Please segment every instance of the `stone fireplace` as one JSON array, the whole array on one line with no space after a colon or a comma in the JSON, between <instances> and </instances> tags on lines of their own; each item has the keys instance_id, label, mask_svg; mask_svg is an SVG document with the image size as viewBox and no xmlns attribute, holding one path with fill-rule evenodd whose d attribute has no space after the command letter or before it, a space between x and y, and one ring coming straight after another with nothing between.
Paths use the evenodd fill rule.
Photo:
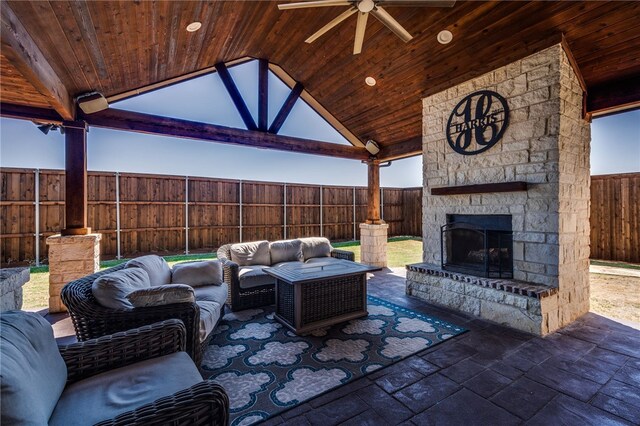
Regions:
<instances>
[{"instance_id":1,"label":"stone fireplace","mask_svg":"<svg viewBox=\"0 0 640 426\"><path fill-rule=\"evenodd\" d=\"M583 90L563 45L559 44L423 100L423 263L407 266L407 294L538 335L547 334L572 321L589 310L589 213L590 179L589 160L590 126L582 117ZM456 131L475 131L479 147L473 156L460 150L474 147L461 136L451 142L446 129L455 127ZM468 111L454 114L471 94L479 93L473 112L484 111L484 117L471 119ZM499 108L486 97L495 91L505 102L505 108ZM495 136L504 120L497 142L492 147L486 141ZM467 124L452 123L452 119L467 120Z\"/></svg>"}]
</instances>

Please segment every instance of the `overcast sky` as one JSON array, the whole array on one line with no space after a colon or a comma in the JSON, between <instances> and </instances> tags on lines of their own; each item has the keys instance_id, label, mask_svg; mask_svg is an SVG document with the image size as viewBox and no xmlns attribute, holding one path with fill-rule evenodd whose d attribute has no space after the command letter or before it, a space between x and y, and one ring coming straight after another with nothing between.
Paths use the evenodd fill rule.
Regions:
<instances>
[{"instance_id":1,"label":"overcast sky","mask_svg":"<svg viewBox=\"0 0 640 426\"><path fill-rule=\"evenodd\" d=\"M227 145L208 142L91 128L88 137L88 170L150 173L215 177L236 179L340 185L366 185L367 175L366 166L359 161ZM113 104L117 108L218 124L231 127L246 128L216 73ZM592 124L592 174L640 172L640 109L594 120ZM49 168L57 169L64 168L64 137L57 132L51 132L45 136L29 121L0 119L0 167ZM279 134L344 144L349 143L299 98ZM391 167L381 169L381 185L388 187L409 187L422 186L422 162L420 156L392 162ZM257 61L229 68L253 116L257 118ZM274 74L269 75L269 121L271 123L290 90Z\"/></svg>"}]
</instances>

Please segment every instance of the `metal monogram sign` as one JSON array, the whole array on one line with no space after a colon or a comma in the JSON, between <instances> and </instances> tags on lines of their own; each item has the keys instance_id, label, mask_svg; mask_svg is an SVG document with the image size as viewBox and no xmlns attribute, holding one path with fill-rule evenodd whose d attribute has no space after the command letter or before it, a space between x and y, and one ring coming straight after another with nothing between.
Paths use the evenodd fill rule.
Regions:
<instances>
[{"instance_id":1,"label":"metal monogram sign","mask_svg":"<svg viewBox=\"0 0 640 426\"><path fill-rule=\"evenodd\" d=\"M509 111L506 100L496 92L484 90L470 94L458 103L452 112L447 123L446 134L449 145L457 152L464 155L474 155L486 151L499 141L508 125Z\"/></svg>"}]
</instances>

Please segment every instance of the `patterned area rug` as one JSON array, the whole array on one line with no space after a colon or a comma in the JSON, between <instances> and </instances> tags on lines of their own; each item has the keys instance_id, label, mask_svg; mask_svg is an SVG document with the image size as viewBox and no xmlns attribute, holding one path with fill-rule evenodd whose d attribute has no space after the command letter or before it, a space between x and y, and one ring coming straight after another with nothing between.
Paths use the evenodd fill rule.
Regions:
<instances>
[{"instance_id":1,"label":"patterned area rug","mask_svg":"<svg viewBox=\"0 0 640 426\"><path fill-rule=\"evenodd\" d=\"M203 367L213 381L220 383L226 390L230 398L231 426L247 425L261 421L339 386L441 342L465 331L463 328L369 296L368 301L369 316L314 331L311 335L297 336L273 318L273 307L230 313L224 316L204 356Z\"/></svg>"}]
</instances>

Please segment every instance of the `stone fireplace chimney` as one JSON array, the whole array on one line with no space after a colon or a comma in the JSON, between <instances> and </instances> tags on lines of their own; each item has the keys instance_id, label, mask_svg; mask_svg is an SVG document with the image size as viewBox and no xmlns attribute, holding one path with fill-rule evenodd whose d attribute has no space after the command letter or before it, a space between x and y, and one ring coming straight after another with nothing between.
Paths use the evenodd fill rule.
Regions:
<instances>
[{"instance_id":1,"label":"stone fireplace chimney","mask_svg":"<svg viewBox=\"0 0 640 426\"><path fill-rule=\"evenodd\" d=\"M544 335L569 323L589 310L589 274L590 124L583 119L583 88L561 43L423 100L423 159L424 173L423 212L423 234L424 264L408 265L407 294L535 334ZM478 276L443 268L442 228L450 218L458 215L511 216L512 253L508 256L513 268L512 279ZM471 258L484 255L473 252ZM500 107L500 98L507 104Z\"/></svg>"}]
</instances>

